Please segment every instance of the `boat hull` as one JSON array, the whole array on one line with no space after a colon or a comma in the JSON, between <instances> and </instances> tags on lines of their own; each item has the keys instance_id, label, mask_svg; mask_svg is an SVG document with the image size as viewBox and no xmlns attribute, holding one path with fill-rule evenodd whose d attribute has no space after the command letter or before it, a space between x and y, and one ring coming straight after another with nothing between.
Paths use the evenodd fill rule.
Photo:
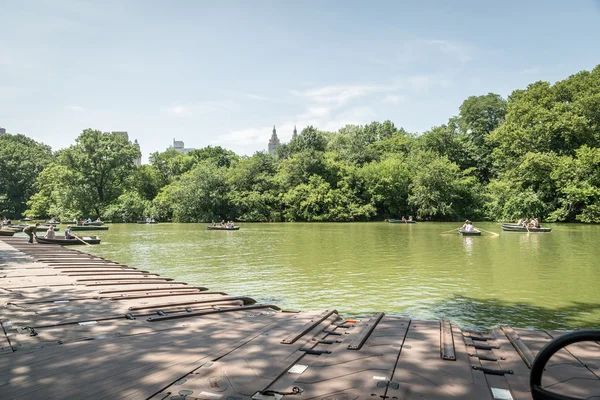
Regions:
<instances>
[{"instance_id":1,"label":"boat hull","mask_svg":"<svg viewBox=\"0 0 600 400\"><path fill-rule=\"evenodd\" d=\"M46 239L42 237L37 237L36 239L37 243L42 244L68 245L84 245L86 244L77 239L66 239L63 237L58 237L54 239ZM85 242L91 245L100 244L101 239L96 236L92 236L90 237L81 237Z\"/></svg>"},{"instance_id":2,"label":"boat hull","mask_svg":"<svg viewBox=\"0 0 600 400\"><path fill-rule=\"evenodd\" d=\"M13 225L9 226L9 229L14 230L17 232L21 232L29 225L25 224L21 224L19 225ZM39 232L47 230L50 227L47 225L41 225L37 227L37 232ZM60 228L55 226L54 231L56 232L60 230Z\"/></svg>"},{"instance_id":3,"label":"boat hull","mask_svg":"<svg viewBox=\"0 0 600 400\"><path fill-rule=\"evenodd\" d=\"M138 221L135 223L140 224L156 224L159 223L155 221L153 222Z\"/></svg>"},{"instance_id":4,"label":"boat hull","mask_svg":"<svg viewBox=\"0 0 600 400\"><path fill-rule=\"evenodd\" d=\"M231 228L215 226L206 226L207 230L213 230L230 231L238 230L241 228L239 227L235 227Z\"/></svg>"},{"instance_id":5,"label":"boat hull","mask_svg":"<svg viewBox=\"0 0 600 400\"><path fill-rule=\"evenodd\" d=\"M481 236L481 231L476 230L474 231L466 231L462 229L458 229L459 233L464 236Z\"/></svg>"},{"instance_id":6,"label":"boat hull","mask_svg":"<svg viewBox=\"0 0 600 400\"><path fill-rule=\"evenodd\" d=\"M410 221L406 220L404 221L396 219L388 219L387 222L390 223L410 224L413 224L417 222L415 221Z\"/></svg>"},{"instance_id":7,"label":"boat hull","mask_svg":"<svg viewBox=\"0 0 600 400\"><path fill-rule=\"evenodd\" d=\"M5 236L5 237L9 236L13 236L16 231L14 230L10 230L0 229L0 236Z\"/></svg>"},{"instance_id":8,"label":"boat hull","mask_svg":"<svg viewBox=\"0 0 600 400\"><path fill-rule=\"evenodd\" d=\"M71 229L73 231L87 231L104 230L108 230L109 228L110 227L102 226L72 226Z\"/></svg>"},{"instance_id":9,"label":"boat hull","mask_svg":"<svg viewBox=\"0 0 600 400\"><path fill-rule=\"evenodd\" d=\"M538 233L547 232L551 232L552 228L531 228L533 227L527 228L526 227L516 224L502 224L501 226L503 231L520 232L534 232Z\"/></svg>"}]
</instances>

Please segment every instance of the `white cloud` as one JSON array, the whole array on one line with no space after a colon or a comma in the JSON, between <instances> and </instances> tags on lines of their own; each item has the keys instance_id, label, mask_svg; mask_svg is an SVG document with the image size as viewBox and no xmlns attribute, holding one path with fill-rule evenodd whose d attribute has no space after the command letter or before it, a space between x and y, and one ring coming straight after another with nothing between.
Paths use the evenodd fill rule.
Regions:
<instances>
[{"instance_id":1,"label":"white cloud","mask_svg":"<svg viewBox=\"0 0 600 400\"><path fill-rule=\"evenodd\" d=\"M437 47L442 53L454 56L463 63L465 63L473 60L473 57L469 53L465 45L458 42L446 40L427 40L426 44Z\"/></svg>"},{"instance_id":2,"label":"white cloud","mask_svg":"<svg viewBox=\"0 0 600 400\"><path fill-rule=\"evenodd\" d=\"M290 91L292 95L305 98L310 101L318 103L325 103L336 104L340 106L345 104L354 99L362 97L374 93L389 90L385 86L373 85L340 85L338 86L328 86L301 91L294 90Z\"/></svg>"},{"instance_id":3,"label":"white cloud","mask_svg":"<svg viewBox=\"0 0 600 400\"><path fill-rule=\"evenodd\" d=\"M75 105L70 105L66 107L69 110L77 112L82 112L86 110L83 107Z\"/></svg>"},{"instance_id":4,"label":"white cloud","mask_svg":"<svg viewBox=\"0 0 600 400\"><path fill-rule=\"evenodd\" d=\"M234 102L230 101L223 101L219 100L217 101L207 101L190 104L180 104L162 108L168 114L174 117L184 117L198 114L199 115L211 113L224 110L233 110L236 106Z\"/></svg>"},{"instance_id":5,"label":"white cloud","mask_svg":"<svg viewBox=\"0 0 600 400\"><path fill-rule=\"evenodd\" d=\"M393 95L389 95L385 97L384 97L382 101L382 103L391 104L399 104L406 101L406 97L405 96Z\"/></svg>"},{"instance_id":6,"label":"white cloud","mask_svg":"<svg viewBox=\"0 0 600 400\"><path fill-rule=\"evenodd\" d=\"M177 106L167 107L167 111L170 115L177 116L182 116L191 115L191 109L188 107L180 105Z\"/></svg>"},{"instance_id":7,"label":"white cloud","mask_svg":"<svg viewBox=\"0 0 600 400\"><path fill-rule=\"evenodd\" d=\"M532 67L525 69L521 71L521 74L530 75L534 75L538 73L539 72L539 68L537 67Z\"/></svg>"}]
</instances>

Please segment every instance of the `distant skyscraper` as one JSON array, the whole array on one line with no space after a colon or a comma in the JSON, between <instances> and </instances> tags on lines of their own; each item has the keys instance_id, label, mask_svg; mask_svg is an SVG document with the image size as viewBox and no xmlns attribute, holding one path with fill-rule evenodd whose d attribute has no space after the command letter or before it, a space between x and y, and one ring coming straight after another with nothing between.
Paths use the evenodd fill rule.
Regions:
<instances>
[{"instance_id":1,"label":"distant skyscraper","mask_svg":"<svg viewBox=\"0 0 600 400\"><path fill-rule=\"evenodd\" d=\"M277 148L280 146L280 142L277 136L275 127L274 125L271 137L268 144L268 153L275 156Z\"/></svg>"},{"instance_id":2,"label":"distant skyscraper","mask_svg":"<svg viewBox=\"0 0 600 400\"><path fill-rule=\"evenodd\" d=\"M6 133L6 129L5 128L1 128L0 126L0 134L5 134Z\"/></svg>"},{"instance_id":3,"label":"distant skyscraper","mask_svg":"<svg viewBox=\"0 0 600 400\"><path fill-rule=\"evenodd\" d=\"M187 154L195 150L195 148L185 148L184 143L183 141L177 141L173 138L173 145L169 146L168 150L169 149L173 149L177 151L182 153Z\"/></svg>"},{"instance_id":4,"label":"distant skyscraper","mask_svg":"<svg viewBox=\"0 0 600 400\"><path fill-rule=\"evenodd\" d=\"M129 141L128 131L113 131L112 133L120 136L124 138L128 141ZM134 160L134 164L137 166L140 166L141 164L141 156ZM136 138L133 144L139 151L140 149L140 147L138 141L137 143L137 139Z\"/></svg>"},{"instance_id":5,"label":"distant skyscraper","mask_svg":"<svg viewBox=\"0 0 600 400\"><path fill-rule=\"evenodd\" d=\"M140 166L141 164L141 156L134 160L134 164L137 166ZM140 147L138 143L137 139L135 139L133 144L140 152L140 156L141 154Z\"/></svg>"}]
</instances>

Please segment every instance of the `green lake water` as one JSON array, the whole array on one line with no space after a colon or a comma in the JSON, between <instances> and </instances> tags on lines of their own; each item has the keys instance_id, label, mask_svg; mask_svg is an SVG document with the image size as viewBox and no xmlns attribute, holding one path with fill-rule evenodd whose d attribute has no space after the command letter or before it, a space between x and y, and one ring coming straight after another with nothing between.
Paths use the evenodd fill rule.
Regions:
<instances>
[{"instance_id":1,"label":"green lake water","mask_svg":"<svg viewBox=\"0 0 600 400\"><path fill-rule=\"evenodd\" d=\"M109 230L98 232L102 239L102 245L79 247L83 250L181 281L236 295L248 295L260 302L276 304L285 309L322 310L332 307L348 317L362 317L377 311L420 319L447 318L465 328L486 328L502 323L538 329L600 327L600 226L569 224L544 225L554 228L551 233L524 233L502 232L498 223L478 223L477 227L496 232L500 236L462 237L458 233L440 234L459 225L455 223L388 224L390 223L303 223L243 224L240 231L207 231L202 224L159 224L155 225L111 224Z\"/></svg>"}]
</instances>

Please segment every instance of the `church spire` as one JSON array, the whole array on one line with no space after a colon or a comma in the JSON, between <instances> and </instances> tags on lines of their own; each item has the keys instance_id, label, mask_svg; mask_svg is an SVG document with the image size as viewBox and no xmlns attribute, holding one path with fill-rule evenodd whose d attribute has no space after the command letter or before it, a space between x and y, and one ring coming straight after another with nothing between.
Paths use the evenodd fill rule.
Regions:
<instances>
[{"instance_id":1,"label":"church spire","mask_svg":"<svg viewBox=\"0 0 600 400\"><path fill-rule=\"evenodd\" d=\"M293 135L292 136L292 140L296 139L297 137L297 132L296 125L294 125Z\"/></svg>"},{"instance_id":2,"label":"church spire","mask_svg":"<svg viewBox=\"0 0 600 400\"><path fill-rule=\"evenodd\" d=\"M275 124L273 127L272 135L269 141L268 148L269 155L270 154L275 155L276 151L280 144L280 142L277 136L276 131Z\"/></svg>"}]
</instances>

